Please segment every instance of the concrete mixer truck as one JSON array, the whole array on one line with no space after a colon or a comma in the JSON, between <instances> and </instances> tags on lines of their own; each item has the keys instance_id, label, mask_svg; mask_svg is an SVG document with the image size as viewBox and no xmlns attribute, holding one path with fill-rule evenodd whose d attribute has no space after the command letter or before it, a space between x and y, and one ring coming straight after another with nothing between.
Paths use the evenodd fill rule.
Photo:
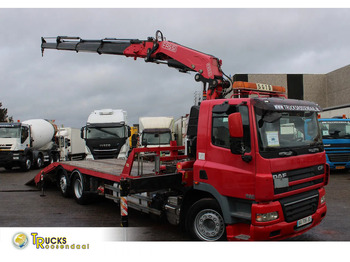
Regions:
<instances>
[{"instance_id":1,"label":"concrete mixer truck","mask_svg":"<svg viewBox=\"0 0 350 262\"><path fill-rule=\"evenodd\" d=\"M40 168L47 164L51 163L57 160L59 156L59 152L57 149L57 145L55 141L55 134L57 130L56 125L49 121L42 119L33 119L16 123L0 123L0 167L3 167L8 170L12 169L14 167L19 167L24 171L28 171L33 167Z\"/></svg>"}]
</instances>

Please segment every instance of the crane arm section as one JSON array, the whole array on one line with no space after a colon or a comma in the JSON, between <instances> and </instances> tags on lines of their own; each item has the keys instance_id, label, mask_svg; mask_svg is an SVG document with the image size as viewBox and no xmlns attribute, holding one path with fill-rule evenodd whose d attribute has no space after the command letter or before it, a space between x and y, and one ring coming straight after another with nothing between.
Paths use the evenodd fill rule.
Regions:
<instances>
[{"instance_id":1,"label":"crane arm section","mask_svg":"<svg viewBox=\"0 0 350 262\"><path fill-rule=\"evenodd\" d=\"M41 43L42 53L46 49L69 50L79 52L91 52L101 54L119 55L128 57L132 57L136 60L138 58L144 58L146 62L166 64L170 67L176 68L181 72L197 72L194 80L208 84L208 90L207 99L222 98L222 89L227 87L227 81L223 81L223 73L221 69L221 60L215 57L192 49L173 42L164 40L162 34L159 40L156 34L156 38L149 37L147 40L129 39L123 39L107 38L99 40L85 40L78 37L67 37L59 36L55 38L42 38L42 45Z\"/></svg>"}]
</instances>

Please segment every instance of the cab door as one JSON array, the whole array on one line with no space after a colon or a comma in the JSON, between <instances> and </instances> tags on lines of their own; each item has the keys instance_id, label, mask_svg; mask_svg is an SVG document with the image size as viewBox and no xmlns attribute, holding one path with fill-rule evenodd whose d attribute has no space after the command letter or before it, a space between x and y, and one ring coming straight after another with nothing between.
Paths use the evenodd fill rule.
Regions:
<instances>
[{"instance_id":1,"label":"cab door","mask_svg":"<svg viewBox=\"0 0 350 262\"><path fill-rule=\"evenodd\" d=\"M211 185L219 193L224 196L233 197L243 199L254 199L255 189L255 160L252 151L252 139L253 135L251 123L251 114L248 102L243 103L226 105L227 109L222 110L218 109L219 105L212 106L210 113L207 131L207 143L205 152L198 152L198 156L201 156L204 163L199 169L199 181ZM243 126L243 137L242 146L243 150L239 153L232 153L230 148L231 140L229 131L228 118L229 115L237 112L241 114Z\"/></svg>"}]
</instances>

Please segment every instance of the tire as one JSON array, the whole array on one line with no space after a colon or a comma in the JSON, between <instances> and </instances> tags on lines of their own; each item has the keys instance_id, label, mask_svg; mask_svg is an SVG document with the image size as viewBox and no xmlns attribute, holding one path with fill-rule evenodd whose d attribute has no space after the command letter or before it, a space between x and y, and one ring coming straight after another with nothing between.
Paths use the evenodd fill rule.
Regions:
<instances>
[{"instance_id":1,"label":"tire","mask_svg":"<svg viewBox=\"0 0 350 262\"><path fill-rule=\"evenodd\" d=\"M196 240L207 241L211 241L224 240L226 237L225 227L225 223L219 206L216 200L211 198L205 198L199 200L193 204L189 210L186 221L187 228L192 238Z\"/></svg>"},{"instance_id":2,"label":"tire","mask_svg":"<svg viewBox=\"0 0 350 262\"><path fill-rule=\"evenodd\" d=\"M58 154L54 153L50 153L49 157L49 161L48 165L49 165L55 162L59 162L59 159Z\"/></svg>"},{"instance_id":3,"label":"tire","mask_svg":"<svg viewBox=\"0 0 350 262\"><path fill-rule=\"evenodd\" d=\"M69 182L69 179L67 173L63 170L59 172L58 179L58 186L63 197L69 197L70 195L71 190Z\"/></svg>"},{"instance_id":4,"label":"tire","mask_svg":"<svg viewBox=\"0 0 350 262\"><path fill-rule=\"evenodd\" d=\"M79 172L80 171L75 170L72 174L72 189L73 195L77 203L83 205L88 204L89 200L89 197L87 192L86 191L87 188L86 177Z\"/></svg>"},{"instance_id":5,"label":"tire","mask_svg":"<svg viewBox=\"0 0 350 262\"><path fill-rule=\"evenodd\" d=\"M49 161L48 165L49 165L55 162L55 158L53 154L51 152L49 156Z\"/></svg>"},{"instance_id":6,"label":"tire","mask_svg":"<svg viewBox=\"0 0 350 262\"><path fill-rule=\"evenodd\" d=\"M38 169L42 168L44 165L44 160L42 155L38 155L38 157L35 162L35 167Z\"/></svg>"},{"instance_id":7,"label":"tire","mask_svg":"<svg viewBox=\"0 0 350 262\"><path fill-rule=\"evenodd\" d=\"M32 166L32 160L30 156L28 155L26 155L23 164L22 162L20 167L22 171L26 172L30 170Z\"/></svg>"}]
</instances>

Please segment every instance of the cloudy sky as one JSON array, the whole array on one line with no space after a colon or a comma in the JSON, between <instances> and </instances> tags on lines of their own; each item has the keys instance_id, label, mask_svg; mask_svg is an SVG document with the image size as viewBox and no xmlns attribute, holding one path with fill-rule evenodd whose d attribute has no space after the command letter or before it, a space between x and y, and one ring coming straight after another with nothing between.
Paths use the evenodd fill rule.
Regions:
<instances>
[{"instance_id":1,"label":"cloudy sky","mask_svg":"<svg viewBox=\"0 0 350 262\"><path fill-rule=\"evenodd\" d=\"M161 30L167 39L217 57L223 60L223 71L228 75L239 73L301 73L324 74L350 64L350 9L287 9L231 8L183 9L157 8L153 9L133 8L84 9L26 8L0 8L0 30L1 34L0 55L0 72L1 86L0 101L14 119L24 120L34 118L56 119L56 124L79 128L84 125L89 114L93 110L106 108L123 109L127 111L130 125L137 123L140 116L172 116L176 118L187 113L194 100L194 93L201 90L201 84L194 81L194 73L184 74L166 66L146 63L142 59L134 60L127 57L52 50L46 50L42 58L40 46L42 36L78 36L84 39L101 39L105 37L143 39L155 35L156 30Z\"/></svg>"}]
</instances>

